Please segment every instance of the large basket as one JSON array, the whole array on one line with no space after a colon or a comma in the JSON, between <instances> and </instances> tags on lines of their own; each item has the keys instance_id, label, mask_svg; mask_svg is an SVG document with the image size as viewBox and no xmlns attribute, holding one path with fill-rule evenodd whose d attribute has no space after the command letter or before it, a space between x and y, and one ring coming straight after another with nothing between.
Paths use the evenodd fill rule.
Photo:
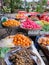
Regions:
<instances>
[{"instance_id":1,"label":"large basket","mask_svg":"<svg viewBox=\"0 0 49 65\"><path fill-rule=\"evenodd\" d=\"M45 45L39 42L39 40L41 37L38 39L38 43L41 49L44 53L47 59L49 60L49 48L48 50L47 46L49 46L49 45Z\"/></svg>"},{"instance_id":2,"label":"large basket","mask_svg":"<svg viewBox=\"0 0 49 65\"><path fill-rule=\"evenodd\" d=\"M22 29L30 31L40 31L42 29L35 29L29 28L31 29L25 28L23 27L21 23L20 28Z\"/></svg>"},{"instance_id":3,"label":"large basket","mask_svg":"<svg viewBox=\"0 0 49 65\"><path fill-rule=\"evenodd\" d=\"M49 60L49 51L46 47L39 44L39 45L41 48L41 49L45 55L48 60Z\"/></svg>"}]
</instances>

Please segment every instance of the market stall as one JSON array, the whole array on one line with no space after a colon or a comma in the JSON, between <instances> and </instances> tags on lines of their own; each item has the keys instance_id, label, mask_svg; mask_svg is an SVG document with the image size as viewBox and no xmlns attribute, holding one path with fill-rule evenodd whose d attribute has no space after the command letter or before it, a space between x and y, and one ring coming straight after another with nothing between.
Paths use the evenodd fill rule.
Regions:
<instances>
[{"instance_id":1,"label":"market stall","mask_svg":"<svg viewBox=\"0 0 49 65\"><path fill-rule=\"evenodd\" d=\"M8 30L7 34L9 35L4 34L3 37L0 37L1 38L0 43L1 50L0 48L1 52L0 50L1 56L0 54L1 58L3 58L7 65L12 65L9 63L16 63L14 64L18 63L14 60L17 60L18 61L17 57L18 58L20 59L24 61L22 61L23 64L22 65L24 64L25 65L25 61L27 60L30 64L31 62L31 65L35 62L36 64L34 65L46 65L42 59L40 55L35 47L35 44L38 44L33 41L35 41L37 41L35 39L37 38L35 37L34 40L32 39L30 38L34 36L37 36L40 35L38 36L47 35L49 34L49 15L47 15L43 14L39 15L41 13L34 12L30 12L28 13L23 11L21 12L22 11L18 12L14 18L7 18L9 19L1 23L2 28L7 28ZM15 59L11 61L10 62L11 58L10 60L6 58L10 58L8 57L12 55L13 52L13 54L16 53L17 53L17 47L17 46L21 48L19 49L18 47L18 52L20 50L21 52L21 49L25 51L24 52L25 54L29 54L28 55L23 55L23 51L22 54L22 56L19 56L19 54L16 55L16 59L14 58ZM47 38L45 42L45 40L41 42L41 41L41 39L38 43L39 43L40 42L43 44L48 46L48 50L49 48L49 41ZM5 47L9 48L6 50L8 51L4 53L4 51L2 53L2 47L4 50L4 47ZM29 47L30 49L28 50L32 51L32 55L30 55L31 53L26 52L27 49L27 52ZM44 45L44 48L43 46L39 44L39 47L40 45L43 51L43 48L46 49ZM16 48L16 50L14 49L12 52L11 48L15 48ZM20 61L20 65L21 63L21 61L19 60L18 65ZM38 60L36 57L36 56L39 58ZM25 56L27 57L25 60ZM48 57L47 59L49 60L48 58L49 58L49 55ZM27 59L28 57L29 59L28 61ZM30 59L32 61L29 62ZM44 53L47 54L47 53L48 52ZM47 51L49 52L49 50ZM29 55L29 57L27 56ZM33 62L32 60L33 58ZM6 56L7 55L9 56Z\"/></svg>"}]
</instances>

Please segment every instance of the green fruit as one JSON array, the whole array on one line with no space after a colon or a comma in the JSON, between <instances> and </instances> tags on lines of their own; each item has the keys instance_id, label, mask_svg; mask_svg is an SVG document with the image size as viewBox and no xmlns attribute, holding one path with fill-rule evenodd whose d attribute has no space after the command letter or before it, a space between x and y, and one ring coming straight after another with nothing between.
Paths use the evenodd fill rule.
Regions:
<instances>
[{"instance_id":1,"label":"green fruit","mask_svg":"<svg viewBox=\"0 0 49 65\"><path fill-rule=\"evenodd\" d=\"M46 30L44 31L49 31L49 24L45 24L43 27L43 31Z\"/></svg>"},{"instance_id":2,"label":"green fruit","mask_svg":"<svg viewBox=\"0 0 49 65\"><path fill-rule=\"evenodd\" d=\"M36 23L43 26L44 24L40 21L36 21Z\"/></svg>"}]
</instances>

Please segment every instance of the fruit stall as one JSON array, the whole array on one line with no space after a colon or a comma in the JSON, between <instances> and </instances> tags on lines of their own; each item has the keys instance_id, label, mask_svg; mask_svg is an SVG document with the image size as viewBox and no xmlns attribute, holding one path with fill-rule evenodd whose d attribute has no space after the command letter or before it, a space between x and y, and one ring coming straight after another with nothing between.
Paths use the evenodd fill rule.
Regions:
<instances>
[{"instance_id":1,"label":"fruit stall","mask_svg":"<svg viewBox=\"0 0 49 65\"><path fill-rule=\"evenodd\" d=\"M49 60L49 13L47 12L41 13L43 14L36 12L29 12L29 13L25 11L20 11L14 15L10 14L12 15L9 14L5 15L1 18L0 25L1 23L0 28L1 29L5 29L6 33L3 32L2 36L1 34L0 37L0 57L3 59L0 59L1 62L5 62L3 63L4 64L0 63L2 65L46 65L42 58L41 57L38 50L40 49L37 47L41 47L40 48L44 54L47 59L48 62Z\"/></svg>"}]
</instances>

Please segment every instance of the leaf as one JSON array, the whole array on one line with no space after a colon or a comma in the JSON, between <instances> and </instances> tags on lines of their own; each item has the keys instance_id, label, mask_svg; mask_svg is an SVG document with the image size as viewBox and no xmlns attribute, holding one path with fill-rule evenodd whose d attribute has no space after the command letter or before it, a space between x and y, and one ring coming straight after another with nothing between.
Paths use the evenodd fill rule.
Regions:
<instances>
[{"instance_id":1,"label":"leaf","mask_svg":"<svg viewBox=\"0 0 49 65\"><path fill-rule=\"evenodd\" d=\"M0 48L0 57L3 58L6 56L4 55L10 51L10 48L5 48L7 47L4 48Z\"/></svg>"}]
</instances>

